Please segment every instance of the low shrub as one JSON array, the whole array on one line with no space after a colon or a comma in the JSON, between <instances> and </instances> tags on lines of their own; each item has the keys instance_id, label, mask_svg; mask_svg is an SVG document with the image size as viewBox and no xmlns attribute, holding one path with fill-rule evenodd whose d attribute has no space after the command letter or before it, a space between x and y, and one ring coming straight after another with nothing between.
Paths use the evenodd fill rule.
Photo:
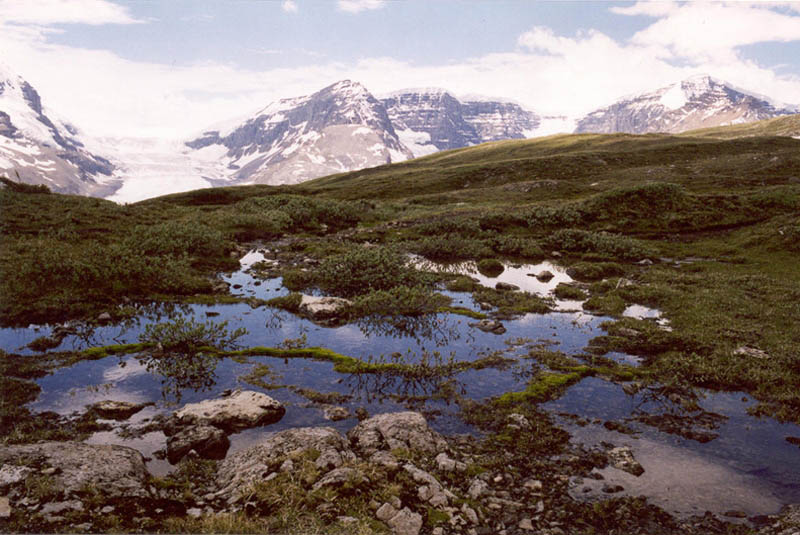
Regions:
<instances>
[{"instance_id":1,"label":"low shrub","mask_svg":"<svg viewBox=\"0 0 800 535\"><path fill-rule=\"evenodd\" d=\"M593 253L616 259L630 260L642 258L649 255L652 251L637 240L623 236L601 232L595 232L577 229L561 229L550 235L547 239L547 245L556 250L578 253Z\"/></svg>"},{"instance_id":2,"label":"low shrub","mask_svg":"<svg viewBox=\"0 0 800 535\"><path fill-rule=\"evenodd\" d=\"M504 265L497 259L490 258L488 259L483 259L477 262L476 266L479 272L484 275L491 278L497 277L499 275L505 270Z\"/></svg>"},{"instance_id":3,"label":"low shrub","mask_svg":"<svg viewBox=\"0 0 800 535\"><path fill-rule=\"evenodd\" d=\"M612 276L620 276L624 274L624 268L620 265L616 263L606 262L599 263L579 262L574 264L567 269L567 274L575 279L583 281L593 281Z\"/></svg>"}]
</instances>

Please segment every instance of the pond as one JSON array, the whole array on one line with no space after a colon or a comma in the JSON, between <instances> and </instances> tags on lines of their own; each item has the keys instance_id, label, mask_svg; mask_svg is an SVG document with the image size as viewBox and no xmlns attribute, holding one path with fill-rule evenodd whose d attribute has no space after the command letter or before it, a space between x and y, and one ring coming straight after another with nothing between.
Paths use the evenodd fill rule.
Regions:
<instances>
[{"instance_id":1,"label":"pond","mask_svg":"<svg viewBox=\"0 0 800 535\"><path fill-rule=\"evenodd\" d=\"M457 404L427 397L447 387L470 399L481 400L510 391L522 391L539 365L525 356L534 348L543 347L573 355L581 354L592 338L604 333L599 325L610 318L583 313L579 302L554 301L556 311L546 314L529 314L502 322L507 331L501 335L484 332L470 325L476 320L449 313L436 314L419 321L410 321L401 328L363 322L328 328L290 314L263 306L252 307L246 303L142 307L140 315L121 324L77 329L54 350L77 350L95 346L137 342L145 327L172 317L194 318L198 321L228 322L229 328L246 327L247 331L238 341L241 346L317 346L367 361L389 361L401 354L406 361L470 362L496 352L511 360L508 366L471 369L445 377L416 379L376 374L349 375L336 372L331 362L297 358L256 357L220 360L211 370L204 385L177 384L147 368L144 356L135 354L78 362L37 380L43 392L29 407L36 411L50 410L66 415L84 411L86 406L104 399L154 403L113 430L95 433L88 442L126 445L140 450L148 459L148 468L157 476L174 468L156 453L164 448L165 436L159 431L134 433L158 415L171 412L183 404L216 397L228 389L243 388L265 392L286 405L286 415L275 424L231 435L231 452L256 443L270 433L290 427L328 425L345 432L357 423L355 416L333 423L325 418L323 408L303 396L303 389L344 395L336 403L354 412L362 407L371 414L405 410L412 399L434 428L445 434L477 432L461 420ZM568 389L559 399L541 405L555 415L578 443L594 446L604 442L630 445L646 472L640 479L610 467L603 470L606 481L619 481L629 494L645 494L658 505L678 514L737 509L750 514L773 514L785 503L800 501L800 449L786 441L785 436L800 436L800 426L751 417L746 410L754 401L743 394L705 392L698 402L702 410L691 413L681 412L680 404L660 397L653 388L627 393L620 384L589 376ZM551 263L507 266L497 278L480 274L472 263L448 268L473 277L488 287L502 281L549 298L559 282L573 282L562 267ZM267 299L287 294L280 278L257 280L247 270L265 257L255 250L242 258L242 269L225 277L234 295ZM38 337L51 334L54 326L32 326L21 329L0 329L0 348L11 353L33 354L25 346ZM694 417L707 424L694 437L659 424L666 413L669 421L691 428ZM592 499L600 493L590 482L575 482L573 490L576 499ZM666 325L656 310L630 306L624 315L651 319ZM446 292L457 306L481 310L468 293ZM638 357L614 352L606 356L624 364L639 365ZM531 275L548 269L554 276L545 283ZM258 366L260 381L245 380ZM607 423L620 422L624 431Z\"/></svg>"}]
</instances>

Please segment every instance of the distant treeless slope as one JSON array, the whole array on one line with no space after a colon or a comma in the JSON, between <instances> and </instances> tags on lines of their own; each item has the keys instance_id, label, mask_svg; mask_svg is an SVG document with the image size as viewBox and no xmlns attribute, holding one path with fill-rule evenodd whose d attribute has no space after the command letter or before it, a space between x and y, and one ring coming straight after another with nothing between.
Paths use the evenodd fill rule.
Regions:
<instances>
[{"instance_id":1,"label":"distant treeless slope","mask_svg":"<svg viewBox=\"0 0 800 535\"><path fill-rule=\"evenodd\" d=\"M694 130L681 134L684 136L725 139L760 136L779 136L800 137L800 114L795 114L787 116L751 123Z\"/></svg>"}]
</instances>

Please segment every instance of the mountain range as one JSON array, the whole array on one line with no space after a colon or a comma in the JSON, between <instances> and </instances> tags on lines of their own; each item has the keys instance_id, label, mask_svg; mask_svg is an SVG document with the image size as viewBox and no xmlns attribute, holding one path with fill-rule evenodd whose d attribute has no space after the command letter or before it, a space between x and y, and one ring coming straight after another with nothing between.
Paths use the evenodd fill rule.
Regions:
<instances>
[{"instance_id":1,"label":"mountain range","mask_svg":"<svg viewBox=\"0 0 800 535\"><path fill-rule=\"evenodd\" d=\"M443 88L409 89L375 97L359 82L343 80L310 95L279 100L240 121L208 128L184 141L112 139L89 140L75 128L44 107L38 93L30 84L6 69L0 71L0 173L19 175L23 182L45 184L57 191L108 197L124 203L166 193L211 186L241 184L292 184L322 176L408 160L441 151L508 139L522 139L571 130L567 117L544 117L513 102L479 97L459 98ZM678 133L693 129L752 122L798 113L798 107L774 103L769 99L708 76L696 76L657 90L627 97L573 121L575 133Z\"/></svg>"}]
</instances>

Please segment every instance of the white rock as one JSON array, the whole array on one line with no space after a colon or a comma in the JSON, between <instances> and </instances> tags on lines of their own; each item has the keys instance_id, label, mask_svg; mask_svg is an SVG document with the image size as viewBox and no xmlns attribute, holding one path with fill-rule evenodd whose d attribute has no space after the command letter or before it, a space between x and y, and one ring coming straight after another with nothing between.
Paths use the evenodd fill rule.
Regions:
<instances>
[{"instance_id":1,"label":"white rock","mask_svg":"<svg viewBox=\"0 0 800 535\"><path fill-rule=\"evenodd\" d=\"M280 402L262 393L251 391L237 391L228 396L186 405L174 414L178 426L195 425L199 424L210 425L232 432L276 422L284 415L285 409Z\"/></svg>"}]
</instances>

